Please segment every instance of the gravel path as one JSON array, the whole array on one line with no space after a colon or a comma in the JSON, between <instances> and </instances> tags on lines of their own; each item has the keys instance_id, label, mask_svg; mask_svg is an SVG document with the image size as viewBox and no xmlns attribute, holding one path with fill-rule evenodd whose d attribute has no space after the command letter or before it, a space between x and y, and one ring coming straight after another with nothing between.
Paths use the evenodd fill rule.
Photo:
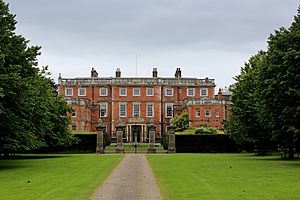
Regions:
<instances>
[{"instance_id":1,"label":"gravel path","mask_svg":"<svg viewBox=\"0 0 300 200\"><path fill-rule=\"evenodd\" d=\"M162 198L151 169L144 155L140 154L127 154L126 156L114 170L112 173L98 189L92 198L92 200L162 200Z\"/></svg>"}]
</instances>

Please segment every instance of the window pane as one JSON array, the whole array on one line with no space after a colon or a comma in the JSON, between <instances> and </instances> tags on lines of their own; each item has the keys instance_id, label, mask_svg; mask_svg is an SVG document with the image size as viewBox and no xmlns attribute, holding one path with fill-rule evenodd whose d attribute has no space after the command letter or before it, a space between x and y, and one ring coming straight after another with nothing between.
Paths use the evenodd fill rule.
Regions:
<instances>
[{"instance_id":1,"label":"window pane","mask_svg":"<svg viewBox=\"0 0 300 200\"><path fill-rule=\"evenodd\" d=\"M152 104L148 104L147 107L147 117L153 117L153 105Z\"/></svg>"},{"instance_id":2,"label":"window pane","mask_svg":"<svg viewBox=\"0 0 300 200\"><path fill-rule=\"evenodd\" d=\"M140 96L140 88L133 88L133 96Z\"/></svg>"},{"instance_id":3,"label":"window pane","mask_svg":"<svg viewBox=\"0 0 300 200\"><path fill-rule=\"evenodd\" d=\"M79 88L79 96L85 96L86 94L86 89L84 88Z\"/></svg>"},{"instance_id":4,"label":"window pane","mask_svg":"<svg viewBox=\"0 0 300 200\"><path fill-rule=\"evenodd\" d=\"M173 104L167 104L166 107L166 117L168 118L173 117Z\"/></svg>"},{"instance_id":5,"label":"window pane","mask_svg":"<svg viewBox=\"0 0 300 200\"><path fill-rule=\"evenodd\" d=\"M216 110L215 113L215 117L219 117L219 110Z\"/></svg>"},{"instance_id":6,"label":"window pane","mask_svg":"<svg viewBox=\"0 0 300 200\"><path fill-rule=\"evenodd\" d=\"M100 88L100 96L107 96L107 88Z\"/></svg>"},{"instance_id":7,"label":"window pane","mask_svg":"<svg viewBox=\"0 0 300 200\"><path fill-rule=\"evenodd\" d=\"M205 117L210 117L211 114L210 109L205 109Z\"/></svg>"},{"instance_id":8,"label":"window pane","mask_svg":"<svg viewBox=\"0 0 300 200\"><path fill-rule=\"evenodd\" d=\"M147 88L147 96L153 96L153 88Z\"/></svg>"},{"instance_id":9,"label":"window pane","mask_svg":"<svg viewBox=\"0 0 300 200\"><path fill-rule=\"evenodd\" d=\"M200 117L200 109L196 109L195 111L196 115L196 117Z\"/></svg>"},{"instance_id":10,"label":"window pane","mask_svg":"<svg viewBox=\"0 0 300 200\"><path fill-rule=\"evenodd\" d=\"M100 104L100 117L106 117L107 115L107 104Z\"/></svg>"},{"instance_id":11,"label":"window pane","mask_svg":"<svg viewBox=\"0 0 300 200\"><path fill-rule=\"evenodd\" d=\"M194 88L189 88L187 94L188 92L187 96L194 96L194 90L195 92Z\"/></svg>"},{"instance_id":12,"label":"window pane","mask_svg":"<svg viewBox=\"0 0 300 200\"><path fill-rule=\"evenodd\" d=\"M126 88L120 88L120 96L126 96L127 95L127 91Z\"/></svg>"},{"instance_id":13,"label":"window pane","mask_svg":"<svg viewBox=\"0 0 300 200\"><path fill-rule=\"evenodd\" d=\"M166 89L166 96L173 96L173 89Z\"/></svg>"},{"instance_id":14,"label":"window pane","mask_svg":"<svg viewBox=\"0 0 300 200\"><path fill-rule=\"evenodd\" d=\"M139 117L140 115L140 105L138 104L133 104L133 116L135 117Z\"/></svg>"},{"instance_id":15,"label":"window pane","mask_svg":"<svg viewBox=\"0 0 300 200\"><path fill-rule=\"evenodd\" d=\"M208 89L206 87L205 89L201 89L201 96L207 96L208 94Z\"/></svg>"},{"instance_id":16,"label":"window pane","mask_svg":"<svg viewBox=\"0 0 300 200\"><path fill-rule=\"evenodd\" d=\"M71 88L66 88L66 92L65 90L66 96L72 96L73 94L73 89Z\"/></svg>"},{"instance_id":17,"label":"window pane","mask_svg":"<svg viewBox=\"0 0 300 200\"><path fill-rule=\"evenodd\" d=\"M126 104L120 104L120 114L119 112L120 117L126 117Z\"/></svg>"}]
</instances>

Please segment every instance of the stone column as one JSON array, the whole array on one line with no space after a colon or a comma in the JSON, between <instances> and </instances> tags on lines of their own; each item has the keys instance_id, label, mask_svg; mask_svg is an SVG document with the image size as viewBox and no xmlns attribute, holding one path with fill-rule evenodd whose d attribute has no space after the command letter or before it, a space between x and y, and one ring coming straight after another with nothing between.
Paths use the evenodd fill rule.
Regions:
<instances>
[{"instance_id":1,"label":"stone column","mask_svg":"<svg viewBox=\"0 0 300 200\"><path fill-rule=\"evenodd\" d=\"M103 154L104 152L104 142L103 138L104 138L103 136L105 127L102 122L103 121L99 120L99 124L96 127L97 138L96 147L96 153L98 153Z\"/></svg>"},{"instance_id":2,"label":"stone column","mask_svg":"<svg viewBox=\"0 0 300 200\"><path fill-rule=\"evenodd\" d=\"M149 142L148 153L154 153L156 152L155 143L155 128L156 128L152 123L149 127L148 125L149 135Z\"/></svg>"},{"instance_id":3,"label":"stone column","mask_svg":"<svg viewBox=\"0 0 300 200\"><path fill-rule=\"evenodd\" d=\"M175 126L171 125L167 127L167 132L169 140L168 147L168 153L176 153L175 140Z\"/></svg>"},{"instance_id":4,"label":"stone column","mask_svg":"<svg viewBox=\"0 0 300 200\"><path fill-rule=\"evenodd\" d=\"M116 153L124 153L123 142L123 138L124 126L120 124L116 126L116 134L117 142Z\"/></svg>"}]
</instances>

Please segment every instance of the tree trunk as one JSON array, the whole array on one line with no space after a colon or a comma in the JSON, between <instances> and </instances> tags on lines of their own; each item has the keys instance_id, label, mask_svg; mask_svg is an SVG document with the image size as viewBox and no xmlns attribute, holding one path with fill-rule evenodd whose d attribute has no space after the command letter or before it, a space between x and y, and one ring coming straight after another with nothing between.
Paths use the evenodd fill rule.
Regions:
<instances>
[{"instance_id":1,"label":"tree trunk","mask_svg":"<svg viewBox=\"0 0 300 200\"><path fill-rule=\"evenodd\" d=\"M287 158L291 159L294 159L294 146L292 142L290 142L289 147L289 157Z\"/></svg>"}]
</instances>

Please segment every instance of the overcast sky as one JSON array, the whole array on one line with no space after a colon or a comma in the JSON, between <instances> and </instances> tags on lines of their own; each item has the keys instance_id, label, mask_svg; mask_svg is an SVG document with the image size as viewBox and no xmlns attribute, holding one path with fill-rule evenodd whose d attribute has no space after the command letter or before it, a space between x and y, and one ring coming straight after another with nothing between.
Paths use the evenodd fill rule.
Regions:
<instances>
[{"instance_id":1,"label":"overcast sky","mask_svg":"<svg viewBox=\"0 0 300 200\"><path fill-rule=\"evenodd\" d=\"M98 72L99 76L109 77L114 76L116 67L121 68L122 77L133 77L137 76L150 77L153 67L157 67L159 77L173 77L177 67L181 68L183 77L212 78L216 79L217 88L228 86L234 82L233 77L240 73L240 69L249 58L260 50L265 50L267 46L267 39L272 32L281 27L289 27L297 13L297 9L300 4L300 0L177 0L25 0L5 0L10 6L10 11L16 15L17 25L17 33L22 35L29 40L31 45L37 45L42 46L42 54L39 58L39 65L48 65L53 78L57 81L58 73L62 73L62 77L88 77L93 66Z\"/></svg>"}]
</instances>

